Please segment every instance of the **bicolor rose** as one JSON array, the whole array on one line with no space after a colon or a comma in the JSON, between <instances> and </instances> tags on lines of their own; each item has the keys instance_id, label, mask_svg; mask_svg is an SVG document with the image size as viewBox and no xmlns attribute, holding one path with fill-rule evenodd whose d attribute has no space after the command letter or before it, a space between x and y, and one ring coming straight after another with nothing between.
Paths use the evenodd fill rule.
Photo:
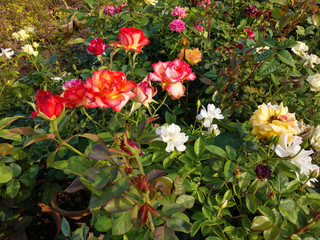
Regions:
<instances>
[{"instance_id":1,"label":"bicolor rose","mask_svg":"<svg viewBox=\"0 0 320 240\"><path fill-rule=\"evenodd\" d=\"M143 80L143 81L138 84L134 91L135 95L134 99L136 102L145 103L150 103L154 100L152 98L156 95L157 91L157 89L151 85L151 82L148 76Z\"/></svg>"},{"instance_id":2,"label":"bicolor rose","mask_svg":"<svg viewBox=\"0 0 320 240\"><path fill-rule=\"evenodd\" d=\"M118 47L121 47L127 50L131 50L140 53L143 46L147 45L150 42L148 38L144 36L144 34L142 30L134 28L128 28L122 27L118 36L120 40L117 44L118 44Z\"/></svg>"},{"instance_id":3,"label":"bicolor rose","mask_svg":"<svg viewBox=\"0 0 320 240\"><path fill-rule=\"evenodd\" d=\"M66 100L66 104L65 102L66 107L71 108L76 108L81 106L90 107L95 107L95 103L93 106L90 105L90 101L85 95L86 90L85 87L85 83L83 82L79 79L72 79L64 84L62 88L64 90L63 95L63 96Z\"/></svg>"},{"instance_id":4,"label":"bicolor rose","mask_svg":"<svg viewBox=\"0 0 320 240\"><path fill-rule=\"evenodd\" d=\"M98 39L93 39L89 44L87 48L88 55L89 54L100 55L104 52L105 52L107 45L102 42L104 41L100 38L96 38Z\"/></svg>"},{"instance_id":5,"label":"bicolor rose","mask_svg":"<svg viewBox=\"0 0 320 240\"><path fill-rule=\"evenodd\" d=\"M194 80L196 77L189 65L183 61L178 60L180 59L176 59L170 63L170 61L164 62L159 61L158 63L151 64L154 69L154 73L150 73L149 76L152 81L161 81L161 85L163 90L167 90L170 95L174 98L179 98L184 95L185 89L183 85L182 86L183 81L188 80Z\"/></svg>"},{"instance_id":6,"label":"bicolor rose","mask_svg":"<svg viewBox=\"0 0 320 240\"><path fill-rule=\"evenodd\" d=\"M135 95L131 90L136 87L136 86L132 80L127 81L126 76L123 72L119 72L107 70L99 70L94 72L92 78L88 78L85 84L86 91L85 95L91 100L92 104L91 106L95 105L99 107L106 108L112 107L116 111L120 112L123 107L129 100L135 96Z\"/></svg>"}]
</instances>

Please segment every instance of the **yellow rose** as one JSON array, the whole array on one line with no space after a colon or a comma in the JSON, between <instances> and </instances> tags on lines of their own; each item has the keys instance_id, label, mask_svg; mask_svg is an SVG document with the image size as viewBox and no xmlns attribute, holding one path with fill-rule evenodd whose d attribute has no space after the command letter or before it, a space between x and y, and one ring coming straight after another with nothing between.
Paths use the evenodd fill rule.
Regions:
<instances>
[{"instance_id":1,"label":"yellow rose","mask_svg":"<svg viewBox=\"0 0 320 240\"><path fill-rule=\"evenodd\" d=\"M195 65L200 62L201 62L201 53L198 48L195 48L191 50L189 49L182 48L179 54L178 53L178 58L181 60L186 59L190 65Z\"/></svg>"},{"instance_id":2,"label":"yellow rose","mask_svg":"<svg viewBox=\"0 0 320 240\"><path fill-rule=\"evenodd\" d=\"M258 106L258 109L254 112L252 117L250 118L249 123L253 128L252 133L257 135L258 139L264 138L268 139L273 136L279 136L282 134L287 134L290 139L294 135L300 132L297 121L294 114L288 112L288 107L283 107L283 103L280 104L280 106L276 105L267 104L263 104Z\"/></svg>"}]
</instances>

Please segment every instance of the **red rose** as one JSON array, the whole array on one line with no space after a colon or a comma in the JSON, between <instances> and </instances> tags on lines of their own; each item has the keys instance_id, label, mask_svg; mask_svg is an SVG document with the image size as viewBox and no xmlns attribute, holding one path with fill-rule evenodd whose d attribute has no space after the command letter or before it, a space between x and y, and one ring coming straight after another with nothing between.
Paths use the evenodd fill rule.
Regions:
<instances>
[{"instance_id":1,"label":"red rose","mask_svg":"<svg viewBox=\"0 0 320 240\"><path fill-rule=\"evenodd\" d=\"M65 99L62 98L58 95L53 96L53 95L50 90L45 91L39 90L38 89L36 98L37 106L37 113L41 116L45 118L48 118L48 120L53 120L59 117L64 107L64 105Z\"/></svg>"},{"instance_id":2,"label":"red rose","mask_svg":"<svg viewBox=\"0 0 320 240\"><path fill-rule=\"evenodd\" d=\"M89 54L101 55L104 51L105 52L107 45L104 44L102 39L100 38L96 38L98 39L93 39L89 44L87 48L88 55Z\"/></svg>"},{"instance_id":3,"label":"red rose","mask_svg":"<svg viewBox=\"0 0 320 240\"><path fill-rule=\"evenodd\" d=\"M154 73L150 73L149 76L152 81L161 81L161 85L163 90L167 90L170 95L174 98L179 98L184 95L185 89L182 84L184 80L193 80L197 77L192 71L192 70L186 62L176 59L170 63L170 61L164 62L159 61L158 63L151 64L154 69Z\"/></svg>"},{"instance_id":4,"label":"red rose","mask_svg":"<svg viewBox=\"0 0 320 240\"><path fill-rule=\"evenodd\" d=\"M106 70L99 70L94 72L92 78L88 78L85 84L86 91L85 95L94 103L99 107L105 108L112 107L116 111L120 112L122 108L129 100L135 96L135 95L131 90L136 87L136 86L132 80L127 81L125 74L123 72L119 72Z\"/></svg>"},{"instance_id":5,"label":"red rose","mask_svg":"<svg viewBox=\"0 0 320 240\"><path fill-rule=\"evenodd\" d=\"M143 31L139 29L133 28L128 28L122 27L118 37L119 37L120 41L118 43L118 47L121 47L127 50L131 50L140 53L143 46L147 45L150 42L146 36L145 38Z\"/></svg>"}]
</instances>

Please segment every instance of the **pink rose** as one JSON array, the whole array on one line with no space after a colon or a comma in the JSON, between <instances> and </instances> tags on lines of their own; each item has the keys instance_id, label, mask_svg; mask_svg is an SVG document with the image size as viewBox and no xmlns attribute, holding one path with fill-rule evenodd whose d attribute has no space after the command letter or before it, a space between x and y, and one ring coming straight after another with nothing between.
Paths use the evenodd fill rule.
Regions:
<instances>
[{"instance_id":1,"label":"pink rose","mask_svg":"<svg viewBox=\"0 0 320 240\"><path fill-rule=\"evenodd\" d=\"M119 72L107 70L99 70L93 72L92 78L89 77L86 81L85 85L86 91L85 96L87 97L94 103L99 107L106 108L112 107L116 111L120 112L121 110L128 101L136 95L131 91L136 86L132 80L127 81L126 76L123 72Z\"/></svg>"},{"instance_id":2,"label":"pink rose","mask_svg":"<svg viewBox=\"0 0 320 240\"><path fill-rule=\"evenodd\" d=\"M173 15L171 16L179 16L177 17L181 18L185 17L186 9L179 6L176 6L174 10L173 10L171 14Z\"/></svg>"},{"instance_id":3,"label":"pink rose","mask_svg":"<svg viewBox=\"0 0 320 240\"><path fill-rule=\"evenodd\" d=\"M108 13L111 17L113 15L117 12L117 8L111 5L109 5L108 8Z\"/></svg>"},{"instance_id":4,"label":"pink rose","mask_svg":"<svg viewBox=\"0 0 320 240\"><path fill-rule=\"evenodd\" d=\"M198 27L197 22L196 20L194 23L194 25L199 31L203 31L204 28L203 27L199 25Z\"/></svg>"},{"instance_id":5,"label":"pink rose","mask_svg":"<svg viewBox=\"0 0 320 240\"><path fill-rule=\"evenodd\" d=\"M246 29L245 30L248 36L251 40L255 40L252 38L257 34L255 32L250 30L250 28Z\"/></svg>"},{"instance_id":6,"label":"pink rose","mask_svg":"<svg viewBox=\"0 0 320 240\"><path fill-rule=\"evenodd\" d=\"M134 99L136 102L145 103L151 103L152 101L152 96L153 98L156 94L157 93L157 89L151 85L151 82L148 76L143 80L143 81L138 84L134 91L135 95Z\"/></svg>"},{"instance_id":7,"label":"pink rose","mask_svg":"<svg viewBox=\"0 0 320 240\"><path fill-rule=\"evenodd\" d=\"M184 95L185 89L183 85L182 86L183 81L188 80L194 80L196 77L192 70L186 62L176 59L170 63L170 61L164 62L159 61L158 63L151 64L154 69L154 73L150 73L149 76L152 81L161 81L161 85L163 90L167 90L170 95L174 98L179 98Z\"/></svg>"},{"instance_id":8,"label":"pink rose","mask_svg":"<svg viewBox=\"0 0 320 240\"><path fill-rule=\"evenodd\" d=\"M88 55L89 54L101 55L104 51L105 52L107 45L104 44L102 39L100 38L96 38L98 39L93 39L89 44L87 48Z\"/></svg>"},{"instance_id":9,"label":"pink rose","mask_svg":"<svg viewBox=\"0 0 320 240\"><path fill-rule=\"evenodd\" d=\"M185 29L185 23L182 21L178 19L177 20L173 20L170 24L170 30L178 32L183 32Z\"/></svg>"}]
</instances>

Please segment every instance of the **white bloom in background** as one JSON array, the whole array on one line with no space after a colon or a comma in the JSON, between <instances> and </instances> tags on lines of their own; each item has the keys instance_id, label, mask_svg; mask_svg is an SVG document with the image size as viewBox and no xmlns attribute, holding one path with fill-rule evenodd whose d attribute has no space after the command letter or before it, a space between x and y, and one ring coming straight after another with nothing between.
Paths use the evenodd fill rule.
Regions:
<instances>
[{"instance_id":1,"label":"white bloom in background","mask_svg":"<svg viewBox=\"0 0 320 240\"><path fill-rule=\"evenodd\" d=\"M208 104L207 109L207 111L203 105L202 108L200 112L200 114L198 114L197 119L201 121L201 120L205 119L204 120L203 126L207 128L209 128L211 125L214 118L219 119L224 119L224 117L221 113L221 111L220 109L215 107L214 104Z\"/></svg>"},{"instance_id":2,"label":"white bloom in background","mask_svg":"<svg viewBox=\"0 0 320 240\"><path fill-rule=\"evenodd\" d=\"M24 29L26 33L30 33L33 34L35 30L34 27L31 27L25 26Z\"/></svg>"},{"instance_id":3,"label":"white bloom in background","mask_svg":"<svg viewBox=\"0 0 320 240\"><path fill-rule=\"evenodd\" d=\"M260 54L261 52L262 54L262 48L263 50L264 51L265 51L271 48L267 46L263 46L265 47L259 47L255 49L256 52Z\"/></svg>"},{"instance_id":4,"label":"white bloom in background","mask_svg":"<svg viewBox=\"0 0 320 240\"><path fill-rule=\"evenodd\" d=\"M159 0L144 0L145 3L149 5L151 4L152 5L156 5L158 1Z\"/></svg>"},{"instance_id":5,"label":"white bloom in background","mask_svg":"<svg viewBox=\"0 0 320 240\"><path fill-rule=\"evenodd\" d=\"M156 134L160 135L160 137L162 141L167 143L166 152L169 152L174 151L174 147L175 148L180 152L185 151L186 147L184 144L188 139L188 135L187 137L185 133L182 133L180 132L181 130L179 126L175 124L172 124L168 126L163 126L159 129L156 129Z\"/></svg>"},{"instance_id":6,"label":"white bloom in background","mask_svg":"<svg viewBox=\"0 0 320 240\"><path fill-rule=\"evenodd\" d=\"M54 80L52 81L58 82L62 80L64 80L60 77L54 77L50 79Z\"/></svg>"},{"instance_id":7,"label":"white bloom in background","mask_svg":"<svg viewBox=\"0 0 320 240\"><path fill-rule=\"evenodd\" d=\"M17 40L21 39L19 38L19 34L16 32L15 31L12 35L13 38Z\"/></svg>"},{"instance_id":8,"label":"white bloom in background","mask_svg":"<svg viewBox=\"0 0 320 240\"><path fill-rule=\"evenodd\" d=\"M320 151L320 125L318 125L314 131L310 140L310 144L313 146L316 151Z\"/></svg>"},{"instance_id":9,"label":"white bloom in background","mask_svg":"<svg viewBox=\"0 0 320 240\"><path fill-rule=\"evenodd\" d=\"M295 46L291 48L291 51L296 54L296 55L301 56L306 53L309 49L307 45L304 42L298 41L298 44Z\"/></svg>"},{"instance_id":10,"label":"white bloom in background","mask_svg":"<svg viewBox=\"0 0 320 240\"><path fill-rule=\"evenodd\" d=\"M275 153L280 157L282 158L287 157L293 157L290 161L298 167L300 168L300 173L309 176L310 172L319 169L318 165L312 164L312 157L309 155L313 154L313 150L306 150L302 149L302 151L300 145L303 141L301 137L297 136L295 136L288 141L288 135L284 134L283 133L280 137L281 141L280 142L275 149ZM311 181L318 181L314 178L309 180ZM297 177L299 180L298 174L297 172ZM274 146L272 146L272 149L274 149ZM308 185L311 183L307 183Z\"/></svg>"},{"instance_id":11,"label":"white bloom in background","mask_svg":"<svg viewBox=\"0 0 320 240\"><path fill-rule=\"evenodd\" d=\"M37 42L33 42L33 46L34 48L38 48L39 47L39 43Z\"/></svg>"},{"instance_id":12,"label":"white bloom in background","mask_svg":"<svg viewBox=\"0 0 320 240\"><path fill-rule=\"evenodd\" d=\"M24 46L23 45L22 50L23 52L29 55L32 55L36 56L38 55L38 51L35 51L32 46L33 45L28 44Z\"/></svg>"},{"instance_id":13,"label":"white bloom in background","mask_svg":"<svg viewBox=\"0 0 320 240\"><path fill-rule=\"evenodd\" d=\"M310 67L310 68L314 68L314 64L320 64L320 59L317 55L313 54L304 54L300 57L302 58L303 66Z\"/></svg>"},{"instance_id":14,"label":"white bloom in background","mask_svg":"<svg viewBox=\"0 0 320 240\"><path fill-rule=\"evenodd\" d=\"M18 31L18 34L20 39L18 40L22 41L20 40L25 40L29 38L30 38L30 34L29 34L23 29L22 29Z\"/></svg>"},{"instance_id":15,"label":"white bloom in background","mask_svg":"<svg viewBox=\"0 0 320 240\"><path fill-rule=\"evenodd\" d=\"M307 79L307 80L311 86L310 90L313 91L320 91L320 74L314 74L316 75L309 76Z\"/></svg>"},{"instance_id":16,"label":"white bloom in background","mask_svg":"<svg viewBox=\"0 0 320 240\"><path fill-rule=\"evenodd\" d=\"M11 59L14 54L14 52L11 48L7 48L5 49L1 48L0 58L3 54L4 55L9 59Z\"/></svg>"}]
</instances>

